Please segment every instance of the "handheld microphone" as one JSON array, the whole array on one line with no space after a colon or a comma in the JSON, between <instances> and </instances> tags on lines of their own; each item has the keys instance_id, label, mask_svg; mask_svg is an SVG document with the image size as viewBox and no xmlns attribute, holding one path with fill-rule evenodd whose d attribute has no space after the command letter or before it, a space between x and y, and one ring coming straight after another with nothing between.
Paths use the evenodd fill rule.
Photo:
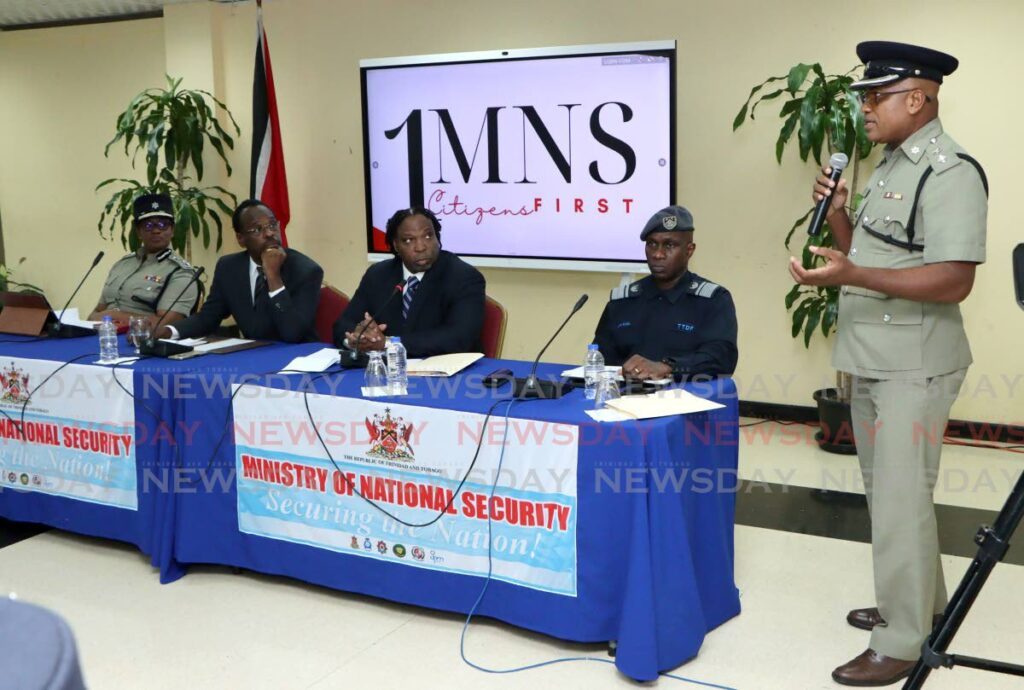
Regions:
<instances>
[{"instance_id":1,"label":"handheld microphone","mask_svg":"<svg viewBox=\"0 0 1024 690\"><path fill-rule=\"evenodd\" d=\"M169 309L152 327L150 337L139 344L139 353L143 355L162 357L167 357L192 351L193 347L169 341L159 340L155 336L163 325L164 321L171 312ZM176 303L199 278L205 271L205 267L201 266L193 271L192 277L175 298L172 304Z\"/></svg>"},{"instance_id":2,"label":"handheld microphone","mask_svg":"<svg viewBox=\"0 0 1024 690\"><path fill-rule=\"evenodd\" d=\"M344 368L365 368L369 359L368 355L359 351L359 347L366 330L370 324L375 322L395 296L404 293L405 283L397 283L391 294L386 301L382 304L365 324L359 329L353 350L343 349L339 350L340 356L340 365Z\"/></svg>"},{"instance_id":3,"label":"handheld microphone","mask_svg":"<svg viewBox=\"0 0 1024 690\"><path fill-rule=\"evenodd\" d=\"M92 328L64 324L60 322L66 310L83 285L85 281L94 269L101 261L105 253L104 251L100 251L96 256L88 270L70 296L62 309L57 313L57 317L55 321L51 323L48 329L48 336L56 338L70 338L96 335L96 330Z\"/></svg>"},{"instance_id":4,"label":"handheld microphone","mask_svg":"<svg viewBox=\"0 0 1024 690\"><path fill-rule=\"evenodd\" d=\"M816 206L809 226L807 232L809 236L815 237L820 234L821 228L825 221L831 198L831 193L826 195L820 200ZM829 165L832 169L829 179L834 183L838 183L843 171L849 162L848 156L843 153L835 153L830 157Z\"/></svg>"},{"instance_id":5,"label":"handheld microphone","mask_svg":"<svg viewBox=\"0 0 1024 690\"><path fill-rule=\"evenodd\" d=\"M546 350L573 316L582 308L589 298L588 294L583 294L578 300L566 318L538 354L532 366L528 377L514 379L513 388L514 397L521 399L534 398L553 399L562 397L567 390L572 390L572 384L559 382L538 380L536 374L540 359Z\"/></svg>"}]
</instances>

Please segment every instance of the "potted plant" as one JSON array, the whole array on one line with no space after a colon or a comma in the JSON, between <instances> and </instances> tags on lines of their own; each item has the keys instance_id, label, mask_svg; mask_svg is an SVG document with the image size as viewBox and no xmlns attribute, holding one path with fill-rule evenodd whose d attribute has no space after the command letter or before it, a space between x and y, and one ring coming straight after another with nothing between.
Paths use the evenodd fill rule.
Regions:
<instances>
[{"instance_id":1,"label":"potted plant","mask_svg":"<svg viewBox=\"0 0 1024 690\"><path fill-rule=\"evenodd\" d=\"M826 74L819 63L809 64L799 63L791 68L785 76L771 77L753 87L733 122L734 132L749 119L754 120L758 106L767 101L781 99L779 115L783 122L775 146L776 161L781 165L784 152L796 133L800 158L805 164L812 155L818 170L822 165L822 153L843 152L850 158L850 190L858 190L859 162L870 154L873 144L866 136L859 99L848 87L855 81L854 70L841 75ZM839 289L835 287L806 286L795 284L785 296L785 306L792 314L792 337L802 337L806 348L817 331L827 338L837 327ZM821 428L817 438L821 447L832 452L856 453L849 410L850 384L848 375L837 371L837 387L815 391L814 398L818 405ZM815 268L824 264L823 258L808 251L811 245L833 247L832 229L825 223L819 236L806 238L802 245L801 260L804 268ZM789 249L795 232L807 222L813 211L813 207L793 223L783 241ZM860 194L851 195L850 213L860 201ZM767 90L768 86L779 86L774 90Z\"/></svg>"},{"instance_id":2,"label":"potted plant","mask_svg":"<svg viewBox=\"0 0 1024 690\"><path fill-rule=\"evenodd\" d=\"M207 99L222 109L229 119L236 136L241 131L227 107L206 91L180 89L181 80L166 76L169 89L151 88L137 94L117 118L115 135L103 150L106 157L114 144L123 141L125 154L131 156L132 166L141 150L146 163L146 178L144 182L122 178L107 179L97 185L96 190L119 182L123 186L108 199L98 223L98 231L104 236L104 224L109 226L109 238L119 227L121 243L132 251L138 247L138 239L132 231L132 203L138 196L148 193L166 193L173 199L176 220L172 247L190 261L192 239L202 237L203 247L209 247L213 233L218 251L222 245L223 214L229 218L238 199L222 186L195 187L189 171L194 171L195 182L201 182L204 172L203 154L208 143L226 166L228 177L233 173L224 149L233 149L234 140L218 121Z\"/></svg>"}]
</instances>

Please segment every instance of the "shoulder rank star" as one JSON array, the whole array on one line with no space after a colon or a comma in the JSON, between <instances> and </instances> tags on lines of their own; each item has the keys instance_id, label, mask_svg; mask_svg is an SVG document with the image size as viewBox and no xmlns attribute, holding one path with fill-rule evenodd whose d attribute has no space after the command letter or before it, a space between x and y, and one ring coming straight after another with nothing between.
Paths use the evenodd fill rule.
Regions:
<instances>
[{"instance_id":1,"label":"shoulder rank star","mask_svg":"<svg viewBox=\"0 0 1024 690\"><path fill-rule=\"evenodd\" d=\"M947 159L947 157L943 154L937 155L937 159L939 163L945 163Z\"/></svg>"},{"instance_id":2,"label":"shoulder rank star","mask_svg":"<svg viewBox=\"0 0 1024 690\"><path fill-rule=\"evenodd\" d=\"M917 146L913 146L910 150L911 154L917 155L916 154L920 153L921 149Z\"/></svg>"}]
</instances>

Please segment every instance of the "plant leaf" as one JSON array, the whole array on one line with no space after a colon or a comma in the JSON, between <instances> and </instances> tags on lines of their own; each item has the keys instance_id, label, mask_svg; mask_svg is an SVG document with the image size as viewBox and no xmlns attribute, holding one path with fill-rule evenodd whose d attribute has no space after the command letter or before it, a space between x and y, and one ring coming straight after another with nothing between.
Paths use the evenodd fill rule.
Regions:
<instances>
[{"instance_id":1,"label":"plant leaf","mask_svg":"<svg viewBox=\"0 0 1024 690\"><path fill-rule=\"evenodd\" d=\"M794 222L785 239L784 245L788 250L794 232L807 221L813 212L814 208L813 205L806 213Z\"/></svg>"},{"instance_id":2,"label":"plant leaf","mask_svg":"<svg viewBox=\"0 0 1024 690\"><path fill-rule=\"evenodd\" d=\"M799 63L790 69L787 79L787 90L791 94L795 96L805 81L812 66L803 63Z\"/></svg>"},{"instance_id":3,"label":"plant leaf","mask_svg":"<svg viewBox=\"0 0 1024 690\"><path fill-rule=\"evenodd\" d=\"M821 318L822 312L824 308L824 302L819 298L814 301L808 311L808 316L804 328L804 340L805 348L809 348L810 339Z\"/></svg>"},{"instance_id":4,"label":"plant leaf","mask_svg":"<svg viewBox=\"0 0 1024 690\"><path fill-rule=\"evenodd\" d=\"M754 104L750 111L750 119L754 120L757 106L766 101L775 99L785 92L782 88L761 97Z\"/></svg>"},{"instance_id":5,"label":"plant leaf","mask_svg":"<svg viewBox=\"0 0 1024 690\"><path fill-rule=\"evenodd\" d=\"M793 304L801 293L802 286L799 284L794 284L785 298L785 306L787 311L791 309Z\"/></svg>"}]
</instances>

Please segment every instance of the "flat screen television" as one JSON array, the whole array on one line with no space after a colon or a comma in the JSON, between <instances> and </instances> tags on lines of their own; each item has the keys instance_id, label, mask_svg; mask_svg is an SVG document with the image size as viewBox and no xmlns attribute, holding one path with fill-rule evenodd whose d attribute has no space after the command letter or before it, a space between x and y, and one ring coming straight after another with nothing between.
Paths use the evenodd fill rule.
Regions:
<instances>
[{"instance_id":1,"label":"flat screen television","mask_svg":"<svg viewBox=\"0 0 1024 690\"><path fill-rule=\"evenodd\" d=\"M639 270L645 259L639 232L651 214L675 200L675 41L653 42L494 51L361 60L361 74L368 254L373 261L390 256L383 238L387 219L398 209L424 205L442 221L442 245L478 266L624 272Z\"/></svg>"}]
</instances>

